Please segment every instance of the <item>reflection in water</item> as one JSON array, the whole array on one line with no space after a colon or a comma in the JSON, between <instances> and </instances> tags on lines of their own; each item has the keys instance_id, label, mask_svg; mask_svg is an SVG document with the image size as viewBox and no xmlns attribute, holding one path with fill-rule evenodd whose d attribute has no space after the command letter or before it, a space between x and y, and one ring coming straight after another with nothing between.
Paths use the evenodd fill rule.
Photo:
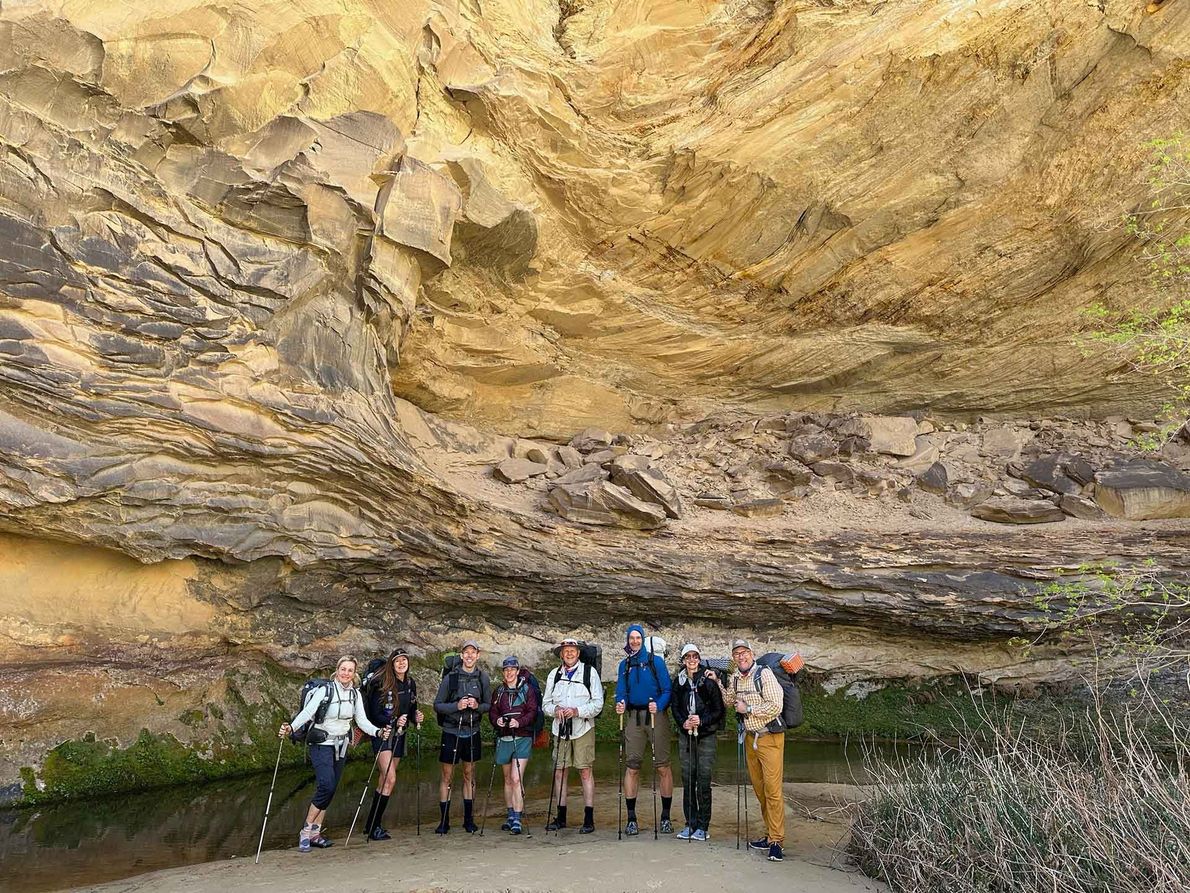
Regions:
<instances>
[{"instance_id":1,"label":"reflection in water","mask_svg":"<svg viewBox=\"0 0 1190 893\"><path fill-rule=\"evenodd\" d=\"M254 854L272 773L206 784L23 810L0 811L0 890L27 893L112 880L169 867ZM420 774L415 773L412 755L402 762L396 791L385 816L385 826L397 833L415 833L417 791L419 787L423 834L430 833L437 820L437 748L424 745ZM864 748L833 743L789 741L786 748L786 780L794 782L863 782ZM279 774L265 848L293 847L313 789L313 775L308 767ZM328 836L341 844L356 809L371 766L367 759L350 761L327 819ZM524 780L530 801L548 796L549 750L535 751ZM729 786L735 784L736 752L734 737L720 740L714 782ZM599 784L616 786L616 749L602 745L595 765ZM477 801L485 797L491 765L489 748L485 746L485 758L477 773ZM492 796L492 816L503 813L499 770ZM874 749L877 757L893 756L890 744ZM571 778L571 797L578 793L577 776ZM357 825L360 844L365 842Z\"/></svg>"}]
</instances>

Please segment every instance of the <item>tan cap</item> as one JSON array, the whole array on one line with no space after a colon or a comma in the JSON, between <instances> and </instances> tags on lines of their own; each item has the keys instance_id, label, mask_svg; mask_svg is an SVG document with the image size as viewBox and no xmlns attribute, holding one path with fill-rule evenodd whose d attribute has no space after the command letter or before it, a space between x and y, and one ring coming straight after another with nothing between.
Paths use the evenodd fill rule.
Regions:
<instances>
[{"instance_id":1,"label":"tan cap","mask_svg":"<svg viewBox=\"0 0 1190 893\"><path fill-rule=\"evenodd\" d=\"M735 651L741 648L747 649L749 651L753 650L749 642L745 639L740 638L733 641L731 649L732 654L734 655Z\"/></svg>"}]
</instances>

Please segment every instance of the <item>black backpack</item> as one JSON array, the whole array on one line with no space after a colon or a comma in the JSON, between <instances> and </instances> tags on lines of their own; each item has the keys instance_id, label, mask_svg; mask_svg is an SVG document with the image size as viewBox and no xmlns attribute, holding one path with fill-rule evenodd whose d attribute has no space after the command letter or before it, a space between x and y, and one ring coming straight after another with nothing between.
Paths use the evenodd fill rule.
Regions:
<instances>
[{"instance_id":1,"label":"black backpack","mask_svg":"<svg viewBox=\"0 0 1190 893\"><path fill-rule=\"evenodd\" d=\"M803 723L804 715L800 692L795 676L791 676L780 663L785 655L777 652L770 652L756 659L756 665L770 670L774 675L783 692L783 705L781 715L770 724L769 731L774 732L795 728ZM775 728L779 720L782 728Z\"/></svg>"},{"instance_id":2,"label":"black backpack","mask_svg":"<svg viewBox=\"0 0 1190 893\"><path fill-rule=\"evenodd\" d=\"M361 691L365 689L371 684L379 680L387 663L386 658L373 658L368 663L359 687Z\"/></svg>"},{"instance_id":3,"label":"black backpack","mask_svg":"<svg viewBox=\"0 0 1190 893\"><path fill-rule=\"evenodd\" d=\"M333 684L330 679L318 678L307 680L303 685L300 691L298 713L304 708L308 698L313 691L317 689L322 691L322 700L315 712L314 716L311 720L299 727L292 728L289 737L295 743L317 744L321 742L311 739L310 734L314 727L324 721L333 695Z\"/></svg>"}]
</instances>

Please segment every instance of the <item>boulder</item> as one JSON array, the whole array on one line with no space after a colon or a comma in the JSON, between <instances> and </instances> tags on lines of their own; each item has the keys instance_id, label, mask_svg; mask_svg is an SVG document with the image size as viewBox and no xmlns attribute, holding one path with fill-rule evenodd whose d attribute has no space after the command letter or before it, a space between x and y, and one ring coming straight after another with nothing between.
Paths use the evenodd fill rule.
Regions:
<instances>
[{"instance_id":1,"label":"boulder","mask_svg":"<svg viewBox=\"0 0 1190 893\"><path fill-rule=\"evenodd\" d=\"M603 464L607 464L627 453L625 447L610 447L605 449L594 451L587 454L585 461L589 463Z\"/></svg>"},{"instance_id":2,"label":"boulder","mask_svg":"<svg viewBox=\"0 0 1190 893\"><path fill-rule=\"evenodd\" d=\"M532 462L540 464L548 464L551 458L551 452L546 448L539 445L533 445L526 450L525 454L525 458Z\"/></svg>"},{"instance_id":3,"label":"boulder","mask_svg":"<svg viewBox=\"0 0 1190 893\"><path fill-rule=\"evenodd\" d=\"M839 449L833 438L822 434L805 434L791 439L789 447L789 455L806 465L810 465L835 455Z\"/></svg>"},{"instance_id":4,"label":"boulder","mask_svg":"<svg viewBox=\"0 0 1190 893\"><path fill-rule=\"evenodd\" d=\"M1047 455L1023 466L1009 465L1009 471L1018 477L1044 490L1059 494L1078 495L1081 490L1080 484L1066 473L1066 464L1080 458L1069 454L1060 452Z\"/></svg>"},{"instance_id":5,"label":"boulder","mask_svg":"<svg viewBox=\"0 0 1190 893\"><path fill-rule=\"evenodd\" d=\"M613 436L606 430L593 427L589 427L573 437L569 445L579 451L584 453L607 448L613 445Z\"/></svg>"},{"instance_id":6,"label":"boulder","mask_svg":"<svg viewBox=\"0 0 1190 893\"><path fill-rule=\"evenodd\" d=\"M774 492L781 494L789 492L796 488L809 485L813 475L810 469L799 462L789 460L773 462L765 466L764 480Z\"/></svg>"},{"instance_id":7,"label":"boulder","mask_svg":"<svg viewBox=\"0 0 1190 893\"><path fill-rule=\"evenodd\" d=\"M1004 492L1009 495L1024 499L1035 499L1046 498L1048 495L1047 491L1042 490L1032 485L1026 481L1014 478L1008 478L1002 484Z\"/></svg>"},{"instance_id":8,"label":"boulder","mask_svg":"<svg viewBox=\"0 0 1190 893\"><path fill-rule=\"evenodd\" d=\"M949 477L946 467L940 462L933 462L917 479L918 486L927 492L940 496L945 494L949 483Z\"/></svg>"},{"instance_id":9,"label":"boulder","mask_svg":"<svg viewBox=\"0 0 1190 893\"><path fill-rule=\"evenodd\" d=\"M912 473L920 475L939 459L939 450L932 437L928 435L918 435L915 440L916 446L915 452L910 456L897 461L898 466Z\"/></svg>"},{"instance_id":10,"label":"boulder","mask_svg":"<svg viewBox=\"0 0 1190 893\"><path fill-rule=\"evenodd\" d=\"M956 484L949 489L947 496L947 501L960 508L970 508L987 500L992 497L992 488L977 484L964 482Z\"/></svg>"},{"instance_id":11,"label":"boulder","mask_svg":"<svg viewBox=\"0 0 1190 893\"><path fill-rule=\"evenodd\" d=\"M510 484L523 482L534 476L545 474L548 469L547 464L534 462L527 459L515 458L510 458L502 461L495 467L493 474L496 479Z\"/></svg>"},{"instance_id":12,"label":"boulder","mask_svg":"<svg viewBox=\"0 0 1190 893\"><path fill-rule=\"evenodd\" d=\"M1141 520L1190 517L1190 475L1166 463L1154 460L1136 459L1097 473L1094 477L1093 498L1104 511L1113 516L1130 520Z\"/></svg>"},{"instance_id":13,"label":"boulder","mask_svg":"<svg viewBox=\"0 0 1190 893\"><path fill-rule=\"evenodd\" d=\"M986 456L1008 460L1013 460L1019 457L1021 449L1031 436L1010 426L1003 426L990 429L984 432L982 440L981 453Z\"/></svg>"},{"instance_id":14,"label":"boulder","mask_svg":"<svg viewBox=\"0 0 1190 893\"><path fill-rule=\"evenodd\" d=\"M608 474L598 463L588 463L559 477L555 482L560 485L571 485L604 480L608 479Z\"/></svg>"},{"instance_id":15,"label":"boulder","mask_svg":"<svg viewBox=\"0 0 1190 893\"><path fill-rule=\"evenodd\" d=\"M617 526L644 530L660 528L665 522L665 513L660 507L641 501L621 486L605 481L590 481L576 484L557 484L549 491L548 504L559 516L579 523L606 526Z\"/></svg>"},{"instance_id":16,"label":"boulder","mask_svg":"<svg viewBox=\"0 0 1190 893\"><path fill-rule=\"evenodd\" d=\"M1080 495L1062 495L1059 500L1059 506L1064 513L1077 519L1091 521L1104 520L1107 516L1093 500Z\"/></svg>"},{"instance_id":17,"label":"boulder","mask_svg":"<svg viewBox=\"0 0 1190 893\"><path fill-rule=\"evenodd\" d=\"M620 464L620 459L611 463L611 479L613 483L627 489L638 499L660 506L669 518L677 519L683 516L683 508L678 491L659 469L644 467L634 467L637 463ZM630 457L620 457L625 460Z\"/></svg>"},{"instance_id":18,"label":"boulder","mask_svg":"<svg viewBox=\"0 0 1190 893\"><path fill-rule=\"evenodd\" d=\"M557 448L557 455L560 461L569 469L577 469L581 467L583 463L582 454L572 446L567 445Z\"/></svg>"},{"instance_id":19,"label":"boulder","mask_svg":"<svg viewBox=\"0 0 1190 893\"><path fill-rule=\"evenodd\" d=\"M753 498L735 502L731 506L731 512L746 517L773 517L781 514L784 508L784 502L777 498Z\"/></svg>"},{"instance_id":20,"label":"boulder","mask_svg":"<svg viewBox=\"0 0 1190 893\"><path fill-rule=\"evenodd\" d=\"M977 505L971 511L971 516L984 520L998 523L1021 524L1048 523L1066 520L1063 510L1048 500L1026 500L1013 497L1005 497L988 500Z\"/></svg>"},{"instance_id":21,"label":"boulder","mask_svg":"<svg viewBox=\"0 0 1190 893\"><path fill-rule=\"evenodd\" d=\"M652 461L649 457L637 454L628 453L614 458L606 465L614 477L617 472L623 473L635 471L643 471L651 466ZM595 461L594 455L588 461Z\"/></svg>"},{"instance_id":22,"label":"boulder","mask_svg":"<svg viewBox=\"0 0 1190 893\"><path fill-rule=\"evenodd\" d=\"M850 466L843 463L831 461L816 462L812 467L815 474L844 486L851 486L855 480L855 473Z\"/></svg>"},{"instance_id":23,"label":"boulder","mask_svg":"<svg viewBox=\"0 0 1190 893\"><path fill-rule=\"evenodd\" d=\"M845 436L855 436L867 441L872 451L888 455L911 456L916 452L916 439L918 432L918 421L908 416L869 416L844 422L838 429L839 433Z\"/></svg>"},{"instance_id":24,"label":"boulder","mask_svg":"<svg viewBox=\"0 0 1190 893\"><path fill-rule=\"evenodd\" d=\"M694 505L701 507L716 510L730 510L732 506L732 501L729 497L715 494L701 494L694 498Z\"/></svg>"}]
</instances>

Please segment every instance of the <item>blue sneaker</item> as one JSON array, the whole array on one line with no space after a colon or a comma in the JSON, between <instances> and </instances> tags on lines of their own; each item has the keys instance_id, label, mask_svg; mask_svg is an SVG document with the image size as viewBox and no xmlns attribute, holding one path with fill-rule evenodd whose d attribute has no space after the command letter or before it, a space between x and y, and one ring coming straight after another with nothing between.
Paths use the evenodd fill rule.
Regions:
<instances>
[{"instance_id":1,"label":"blue sneaker","mask_svg":"<svg viewBox=\"0 0 1190 893\"><path fill-rule=\"evenodd\" d=\"M769 861L779 862L783 861L783 850L781 845L777 843L772 843L769 848L768 857L767 857Z\"/></svg>"},{"instance_id":2,"label":"blue sneaker","mask_svg":"<svg viewBox=\"0 0 1190 893\"><path fill-rule=\"evenodd\" d=\"M695 841L708 841L710 836L708 831L702 829L698 829L691 834L691 839Z\"/></svg>"},{"instance_id":3,"label":"blue sneaker","mask_svg":"<svg viewBox=\"0 0 1190 893\"><path fill-rule=\"evenodd\" d=\"M513 835L517 835L521 834L523 830L521 820L519 816L514 816L509 823L509 830Z\"/></svg>"},{"instance_id":4,"label":"blue sneaker","mask_svg":"<svg viewBox=\"0 0 1190 893\"><path fill-rule=\"evenodd\" d=\"M693 836L695 832L691 827L687 826L675 835L676 839L683 840L690 840Z\"/></svg>"},{"instance_id":5,"label":"blue sneaker","mask_svg":"<svg viewBox=\"0 0 1190 893\"><path fill-rule=\"evenodd\" d=\"M750 848L758 850L768 850L770 846L767 836L753 841L749 844Z\"/></svg>"}]
</instances>

